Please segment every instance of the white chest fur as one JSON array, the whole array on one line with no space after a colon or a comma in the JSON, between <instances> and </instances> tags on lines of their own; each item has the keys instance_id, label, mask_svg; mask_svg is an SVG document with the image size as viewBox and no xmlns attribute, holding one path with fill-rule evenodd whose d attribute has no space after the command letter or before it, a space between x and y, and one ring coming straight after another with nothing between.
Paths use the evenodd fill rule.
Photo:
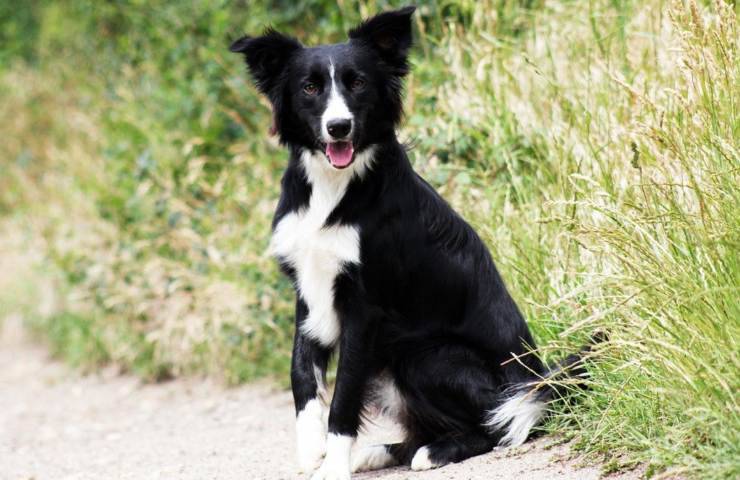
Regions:
<instances>
[{"instance_id":1,"label":"white chest fur","mask_svg":"<svg viewBox=\"0 0 740 480\"><path fill-rule=\"evenodd\" d=\"M362 175L369 166L372 152L368 151L358 155L354 163L345 170L337 170L330 166L324 157L306 152L301 156L307 179L313 190L307 207L284 216L275 227L270 247L271 253L283 261L287 261L295 269L298 292L307 305L309 313L301 328L304 333L326 346L335 345L340 333L340 325L334 306L334 283L337 276L347 264L360 263L360 241L358 228L354 226L325 226L326 219L343 197L351 179L356 175Z\"/></svg>"}]
</instances>

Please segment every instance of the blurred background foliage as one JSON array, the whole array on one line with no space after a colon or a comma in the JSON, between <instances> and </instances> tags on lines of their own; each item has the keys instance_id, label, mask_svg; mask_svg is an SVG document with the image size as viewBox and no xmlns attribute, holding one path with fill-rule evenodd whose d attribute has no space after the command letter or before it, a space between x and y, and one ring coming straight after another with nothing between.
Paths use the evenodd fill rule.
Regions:
<instances>
[{"instance_id":1,"label":"blurred background foliage","mask_svg":"<svg viewBox=\"0 0 740 480\"><path fill-rule=\"evenodd\" d=\"M406 84L406 122L399 136L411 145L415 167L482 233L536 335L543 357L552 358L571 351L597 329L608 329L611 340L593 352L591 390L572 406L558 406L546 429L564 432L581 448L608 460L608 468L626 468L647 461L649 475L662 472L705 478L740 476L740 362L738 358L740 258L739 64L735 4L722 1L544 0L418 1L413 71ZM163 1L0 1L0 216L0 314L19 313L57 355L87 370L110 362L153 381L183 374L210 374L235 384L268 374L285 383L292 335L292 289L265 252L286 153L268 134L270 108L251 86L239 58L227 52L229 40L271 25L309 44L343 41L347 30L362 18L402 4L395 1Z\"/></svg>"}]
</instances>

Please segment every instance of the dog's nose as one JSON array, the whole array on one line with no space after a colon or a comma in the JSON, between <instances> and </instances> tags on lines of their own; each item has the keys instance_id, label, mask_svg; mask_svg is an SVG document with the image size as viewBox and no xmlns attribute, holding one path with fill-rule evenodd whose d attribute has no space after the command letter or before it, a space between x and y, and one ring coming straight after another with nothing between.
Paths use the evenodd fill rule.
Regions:
<instances>
[{"instance_id":1,"label":"dog's nose","mask_svg":"<svg viewBox=\"0 0 740 480\"><path fill-rule=\"evenodd\" d=\"M330 136L338 139L346 137L350 132L352 128L352 119L338 119L336 120L332 120L327 123L327 130Z\"/></svg>"}]
</instances>

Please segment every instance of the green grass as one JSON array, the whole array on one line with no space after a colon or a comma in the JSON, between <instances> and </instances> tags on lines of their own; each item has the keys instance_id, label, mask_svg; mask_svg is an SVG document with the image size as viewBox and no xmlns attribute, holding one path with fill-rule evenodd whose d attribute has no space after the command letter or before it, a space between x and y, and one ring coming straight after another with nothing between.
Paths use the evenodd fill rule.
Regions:
<instances>
[{"instance_id":1,"label":"green grass","mask_svg":"<svg viewBox=\"0 0 740 480\"><path fill-rule=\"evenodd\" d=\"M648 475L681 475L697 478L735 478L740 475L740 345L740 65L735 7L722 1L694 2L452 0L444 3L422 2L416 17L419 36L407 85L407 118L400 138L413 143L414 166L480 231L532 327L544 358L556 358L579 347L595 330L607 330L611 338L590 357L591 388L569 406L559 406L545 429L568 432L578 447L615 470L646 462ZM81 0L27 2L0 16L0 119L0 167L0 212L7 245L0 254L8 258L27 252L36 279L53 278L58 291L53 309L37 307L32 288L0 296L1 312L21 311L57 354L84 369L110 361L150 379L205 372L236 384L267 375L286 382L291 340L291 288L265 253L285 152L268 137L269 110L250 85L239 60L225 50L230 38L271 24L308 42L335 41L360 17L388 7L387 2L293 2L278 9L238 2L111 2L91 7Z\"/></svg>"}]
</instances>

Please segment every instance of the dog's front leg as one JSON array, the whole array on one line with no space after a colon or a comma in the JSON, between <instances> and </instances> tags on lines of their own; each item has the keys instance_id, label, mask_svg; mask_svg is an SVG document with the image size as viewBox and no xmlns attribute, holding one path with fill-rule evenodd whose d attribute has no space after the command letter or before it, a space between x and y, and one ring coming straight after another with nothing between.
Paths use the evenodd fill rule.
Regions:
<instances>
[{"instance_id":1,"label":"dog's front leg","mask_svg":"<svg viewBox=\"0 0 740 480\"><path fill-rule=\"evenodd\" d=\"M291 384L297 416L296 423L297 451L300 470L309 473L319 467L326 450L326 440L327 430L325 414L326 389L325 376L330 350L302 332L301 326L308 314L308 307L299 297L296 302L296 324L291 367Z\"/></svg>"},{"instance_id":2,"label":"dog's front leg","mask_svg":"<svg viewBox=\"0 0 740 480\"><path fill-rule=\"evenodd\" d=\"M336 383L329 416L326 456L321 467L311 480L350 480L350 452L358 431L363 399L369 373L372 368L372 358L375 327L371 308L358 299L357 294L343 289L341 282L337 282L336 294L337 300L337 308L341 324L340 347Z\"/></svg>"}]
</instances>

